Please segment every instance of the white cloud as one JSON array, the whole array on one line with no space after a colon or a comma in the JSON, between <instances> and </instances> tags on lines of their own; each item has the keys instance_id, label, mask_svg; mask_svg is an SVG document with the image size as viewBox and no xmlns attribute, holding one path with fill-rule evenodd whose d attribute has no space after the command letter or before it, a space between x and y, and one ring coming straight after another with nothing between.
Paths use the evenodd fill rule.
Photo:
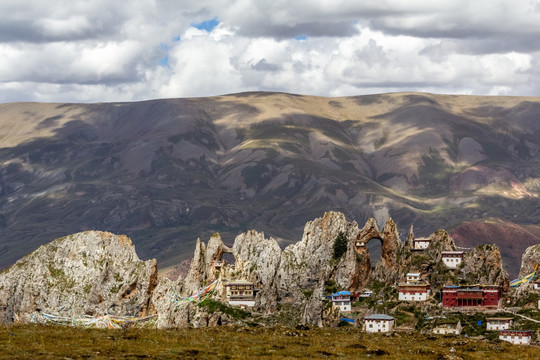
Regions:
<instances>
[{"instance_id":1,"label":"white cloud","mask_svg":"<svg viewBox=\"0 0 540 360\"><path fill-rule=\"evenodd\" d=\"M420 91L483 94L540 95L540 51L537 35L540 31L540 1L513 2L489 0L407 1L394 0L353 2L342 0L257 1L253 0L205 0L199 1L149 0L113 2L103 0L83 1L41 1L21 0L0 3L3 20L0 26L0 101L114 101L139 100L158 97L203 96L250 90L264 90L335 96L394 91ZM192 24L217 18L219 25L210 31L196 29Z\"/></svg>"}]
</instances>

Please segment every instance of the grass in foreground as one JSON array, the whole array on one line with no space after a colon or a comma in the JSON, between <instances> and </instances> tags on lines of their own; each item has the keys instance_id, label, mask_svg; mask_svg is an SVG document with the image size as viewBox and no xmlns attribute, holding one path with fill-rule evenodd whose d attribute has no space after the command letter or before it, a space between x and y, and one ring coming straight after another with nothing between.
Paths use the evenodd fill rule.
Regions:
<instances>
[{"instance_id":1,"label":"grass in foreground","mask_svg":"<svg viewBox=\"0 0 540 360\"><path fill-rule=\"evenodd\" d=\"M0 327L0 358L5 359L150 359L245 359L336 358L351 359L366 358L389 359L540 359L540 348L531 346L515 346L504 342L468 339L461 337L445 337L416 334L370 335L353 328L299 330L292 328L257 328L235 327L169 330L128 329L125 333L121 330L84 329L58 326L27 325Z\"/></svg>"}]
</instances>

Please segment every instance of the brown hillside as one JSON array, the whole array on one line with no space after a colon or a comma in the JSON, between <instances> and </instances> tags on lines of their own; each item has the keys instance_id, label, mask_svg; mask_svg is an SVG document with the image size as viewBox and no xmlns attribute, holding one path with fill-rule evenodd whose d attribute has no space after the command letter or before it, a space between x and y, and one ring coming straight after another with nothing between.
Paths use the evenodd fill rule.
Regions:
<instances>
[{"instance_id":1,"label":"brown hillside","mask_svg":"<svg viewBox=\"0 0 540 360\"><path fill-rule=\"evenodd\" d=\"M540 99L528 97L489 97L402 93L336 98L329 98L276 93L255 92L205 98L168 99L128 103L67 104L20 103L0 104L0 269L52 239L83 230L99 229L130 235L144 258L156 257L164 267L171 267L190 256L196 238L219 232L229 244L239 232L254 228L280 240L282 245L298 240L305 223L329 210L340 211L361 223L374 216L381 225L390 215L402 230L414 224L417 235L429 234L439 228L452 229L464 222L495 218L535 227L540 216ZM509 247L506 255L513 272L519 254Z\"/></svg>"},{"instance_id":2,"label":"brown hillside","mask_svg":"<svg viewBox=\"0 0 540 360\"><path fill-rule=\"evenodd\" d=\"M463 247L473 247L483 244L496 244L501 251L504 263L512 276L517 276L520 266L521 256L526 248L536 244L540 244L540 225L522 226L511 222L498 219L487 219L483 220L470 222L465 222L459 225L451 234L455 240L457 245Z\"/></svg>"}]
</instances>

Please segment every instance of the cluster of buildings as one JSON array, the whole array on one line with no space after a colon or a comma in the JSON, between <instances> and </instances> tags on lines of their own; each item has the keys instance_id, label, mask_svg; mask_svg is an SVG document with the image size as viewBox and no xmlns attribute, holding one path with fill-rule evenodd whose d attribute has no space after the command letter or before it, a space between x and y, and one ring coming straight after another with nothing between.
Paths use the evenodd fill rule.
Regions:
<instances>
[{"instance_id":1,"label":"cluster of buildings","mask_svg":"<svg viewBox=\"0 0 540 360\"><path fill-rule=\"evenodd\" d=\"M501 288L496 285L478 285L453 286L444 286L441 290L442 307L451 309L466 308L499 309L501 304ZM405 281L398 284L398 301L421 302L427 301L432 294L430 284L423 280L420 272L411 272L406 275ZM532 332L528 330L512 330L513 318L495 317L486 319L486 331L499 331L499 339L516 344L529 344L532 337ZM254 306L257 290L252 282L240 280L225 283L225 292L228 303L233 306L250 307ZM323 298L330 300L333 308L343 313L352 312L352 303L362 297L368 297L372 296L372 291L367 290L363 292L340 291ZM363 318L363 327L366 332L375 333L391 332L395 325L394 317L384 314L372 314ZM462 323L458 320L444 320L437 323L432 332L438 334L448 334L459 335L462 330ZM464 251L442 251L441 255L443 263L450 269L456 269L463 263ZM422 251L428 248L430 244L430 238L418 238L413 240L411 251ZM540 290L540 281L535 281L534 289ZM343 318L344 321L355 322L351 319ZM538 305L540 309L540 299Z\"/></svg>"},{"instance_id":2,"label":"cluster of buildings","mask_svg":"<svg viewBox=\"0 0 540 360\"><path fill-rule=\"evenodd\" d=\"M505 317L486 318L486 331L498 331L499 339L505 341L518 345L525 344L530 344L532 337L532 331L528 330L513 330L509 329L513 326L513 318ZM460 335L462 330L462 323L458 320L445 320L440 322L434 327L433 331L435 334L448 335Z\"/></svg>"},{"instance_id":3,"label":"cluster of buildings","mask_svg":"<svg viewBox=\"0 0 540 360\"><path fill-rule=\"evenodd\" d=\"M464 253L463 251L442 251L441 254L443 263L449 268L454 269L458 268L461 263L463 259ZM415 238L413 241L411 251L422 251L427 249L431 243L431 239L427 238Z\"/></svg>"}]
</instances>

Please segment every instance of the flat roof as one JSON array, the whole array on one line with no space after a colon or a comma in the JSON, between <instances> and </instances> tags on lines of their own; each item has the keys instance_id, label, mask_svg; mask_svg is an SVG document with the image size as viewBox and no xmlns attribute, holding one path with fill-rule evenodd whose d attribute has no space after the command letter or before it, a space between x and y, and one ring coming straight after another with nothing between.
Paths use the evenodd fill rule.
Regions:
<instances>
[{"instance_id":1,"label":"flat roof","mask_svg":"<svg viewBox=\"0 0 540 360\"><path fill-rule=\"evenodd\" d=\"M394 320L394 317L384 314L373 314L363 318L366 320Z\"/></svg>"},{"instance_id":2,"label":"flat roof","mask_svg":"<svg viewBox=\"0 0 540 360\"><path fill-rule=\"evenodd\" d=\"M413 276L419 276L422 274L418 273L407 273L407 276L410 276L408 275Z\"/></svg>"},{"instance_id":3,"label":"flat roof","mask_svg":"<svg viewBox=\"0 0 540 360\"><path fill-rule=\"evenodd\" d=\"M441 254L464 254L464 251L442 251Z\"/></svg>"},{"instance_id":4,"label":"flat roof","mask_svg":"<svg viewBox=\"0 0 540 360\"><path fill-rule=\"evenodd\" d=\"M451 289L470 290L479 290L486 289L501 288L497 285L484 285L478 284L480 285L461 285L463 286L457 285L447 285L443 286L443 289Z\"/></svg>"},{"instance_id":5,"label":"flat roof","mask_svg":"<svg viewBox=\"0 0 540 360\"><path fill-rule=\"evenodd\" d=\"M490 321L496 321L500 320L502 321L509 320L513 320L513 318L507 317L498 317L496 318L488 318L485 320Z\"/></svg>"},{"instance_id":6,"label":"flat roof","mask_svg":"<svg viewBox=\"0 0 540 360\"><path fill-rule=\"evenodd\" d=\"M499 330L499 332L504 332L521 333L530 333L533 331L529 330Z\"/></svg>"},{"instance_id":7,"label":"flat roof","mask_svg":"<svg viewBox=\"0 0 540 360\"><path fill-rule=\"evenodd\" d=\"M459 318L458 320L444 320L440 321L435 324L438 328L439 327L443 325L452 325L457 326L460 322Z\"/></svg>"},{"instance_id":8,"label":"flat roof","mask_svg":"<svg viewBox=\"0 0 540 360\"><path fill-rule=\"evenodd\" d=\"M245 280L233 280L235 281L230 281L226 283L226 286L231 285L245 285L247 284L252 285L253 283L253 282Z\"/></svg>"},{"instance_id":9,"label":"flat roof","mask_svg":"<svg viewBox=\"0 0 540 360\"><path fill-rule=\"evenodd\" d=\"M340 291L336 293L331 294L333 295L332 296L348 295L350 296L352 294L348 291Z\"/></svg>"},{"instance_id":10,"label":"flat roof","mask_svg":"<svg viewBox=\"0 0 540 360\"><path fill-rule=\"evenodd\" d=\"M474 287L470 288L463 288L459 289L459 290L467 292L467 291L474 292L482 291L482 289L478 287Z\"/></svg>"}]
</instances>

